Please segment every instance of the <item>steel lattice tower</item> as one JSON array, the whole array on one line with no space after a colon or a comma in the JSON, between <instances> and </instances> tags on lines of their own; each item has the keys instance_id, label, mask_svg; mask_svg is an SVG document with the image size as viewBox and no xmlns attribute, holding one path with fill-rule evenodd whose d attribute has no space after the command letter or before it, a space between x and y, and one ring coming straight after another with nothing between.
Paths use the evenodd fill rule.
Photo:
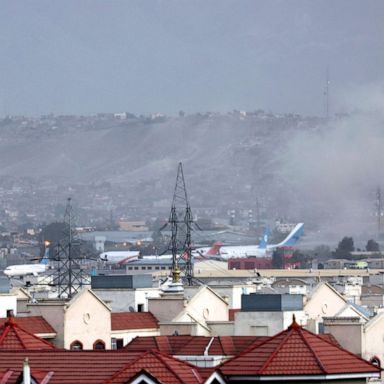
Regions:
<instances>
[{"instance_id":1,"label":"steel lattice tower","mask_svg":"<svg viewBox=\"0 0 384 384\"><path fill-rule=\"evenodd\" d=\"M180 161L178 168L169 221L168 221L171 227L171 238L170 249L172 253L172 260L173 282L178 282L179 276L179 258L182 257L185 261L185 276L188 280L188 284L192 285L193 269L193 262L191 250L191 224L193 223L193 219L186 189L182 164Z\"/></svg>"},{"instance_id":2,"label":"steel lattice tower","mask_svg":"<svg viewBox=\"0 0 384 384\"><path fill-rule=\"evenodd\" d=\"M71 203L71 198L68 198L64 217L65 231L65 238L57 244L56 251L56 259L58 263L57 274L54 280L55 285L58 287L58 298L72 298L85 283L85 276L83 271L79 266L78 261L80 258L80 242L76 237L76 233L73 228L73 211Z\"/></svg>"}]
</instances>

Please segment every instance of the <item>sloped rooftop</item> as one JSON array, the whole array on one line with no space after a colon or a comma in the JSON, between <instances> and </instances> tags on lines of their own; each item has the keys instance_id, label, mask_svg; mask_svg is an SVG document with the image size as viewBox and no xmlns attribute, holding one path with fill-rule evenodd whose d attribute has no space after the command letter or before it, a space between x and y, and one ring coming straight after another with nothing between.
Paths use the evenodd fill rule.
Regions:
<instances>
[{"instance_id":1,"label":"sloped rooftop","mask_svg":"<svg viewBox=\"0 0 384 384\"><path fill-rule=\"evenodd\" d=\"M233 356L238 354L251 345L259 344L270 338L262 336L218 336L214 337L181 335L179 336L155 336L137 337L124 347L125 350L137 352L142 352L150 350L156 350L161 351L170 355L180 355L191 356L204 355L205 351L208 355L229 356Z\"/></svg>"},{"instance_id":2,"label":"sloped rooftop","mask_svg":"<svg viewBox=\"0 0 384 384\"><path fill-rule=\"evenodd\" d=\"M203 383L203 380L199 373L197 367L185 362L180 361L172 357L156 351L149 351L139 356L134 362L129 362L121 371L114 375L111 379L106 381L106 383L119 383L123 384L129 382L140 374L150 375L148 377L154 377L159 383L176 384L194 384Z\"/></svg>"},{"instance_id":3,"label":"sloped rooftop","mask_svg":"<svg viewBox=\"0 0 384 384\"><path fill-rule=\"evenodd\" d=\"M45 350L31 350L27 351L23 350L0 350L0 383L2 379L1 374L5 375L11 373L9 378L6 384L15 384L22 370L24 358L28 357L32 375L36 372L46 372L50 371L54 373L49 382L51 384L71 384L76 383L83 384L91 384L102 383L113 376L117 372L121 370L127 363L137 358L138 354L121 351L108 351L104 350L96 351L79 351L57 350L53 351Z\"/></svg>"},{"instance_id":4,"label":"sloped rooftop","mask_svg":"<svg viewBox=\"0 0 384 384\"><path fill-rule=\"evenodd\" d=\"M278 376L301 375L319 375L342 374L365 373L379 373L380 369L337 345L303 328L294 320L290 327L256 346L252 346L238 356L222 364L218 368L221 373L226 376L267 376L274 375Z\"/></svg>"},{"instance_id":5,"label":"sloped rooftop","mask_svg":"<svg viewBox=\"0 0 384 384\"><path fill-rule=\"evenodd\" d=\"M14 317L9 317L0 328L0 349L4 349L9 350L14 349L18 350L23 349L21 350L29 349L27 350L40 349L56 349L55 346L20 327Z\"/></svg>"},{"instance_id":6,"label":"sloped rooftop","mask_svg":"<svg viewBox=\"0 0 384 384\"><path fill-rule=\"evenodd\" d=\"M159 328L159 322L153 314L149 312L123 312L115 313L111 312L111 327L112 331L122 330L139 329L148 329Z\"/></svg>"},{"instance_id":7,"label":"sloped rooftop","mask_svg":"<svg viewBox=\"0 0 384 384\"><path fill-rule=\"evenodd\" d=\"M16 317L15 320L17 322L18 326L31 333L35 335L38 334L56 334L56 332L50 324L41 316L30 316L26 317ZM0 327L4 325L9 318L0 318Z\"/></svg>"}]
</instances>

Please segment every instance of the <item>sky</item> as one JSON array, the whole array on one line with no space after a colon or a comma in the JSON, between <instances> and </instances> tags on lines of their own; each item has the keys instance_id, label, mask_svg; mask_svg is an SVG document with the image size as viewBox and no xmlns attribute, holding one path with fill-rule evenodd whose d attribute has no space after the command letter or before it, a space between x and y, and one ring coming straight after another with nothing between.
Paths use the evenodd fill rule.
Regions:
<instances>
[{"instance_id":1,"label":"sky","mask_svg":"<svg viewBox=\"0 0 384 384\"><path fill-rule=\"evenodd\" d=\"M190 113L210 111L225 112L235 109L250 111L260 109L280 113L296 113L322 116L325 112L325 100L324 93L327 67L329 72L329 97L331 113L347 112L356 107L356 98L351 102L349 93L360 94L356 90L384 89L384 0L306 0L67 0L63 1L41 0L0 0L0 115L87 114L125 111L137 114L160 113L172 115L181 110Z\"/></svg>"}]
</instances>

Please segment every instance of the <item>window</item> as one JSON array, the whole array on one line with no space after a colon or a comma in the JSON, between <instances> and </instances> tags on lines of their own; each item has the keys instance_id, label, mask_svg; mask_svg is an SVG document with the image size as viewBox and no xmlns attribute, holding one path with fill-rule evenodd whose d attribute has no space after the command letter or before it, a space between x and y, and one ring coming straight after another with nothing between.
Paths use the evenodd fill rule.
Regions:
<instances>
[{"instance_id":1,"label":"window","mask_svg":"<svg viewBox=\"0 0 384 384\"><path fill-rule=\"evenodd\" d=\"M111 349L119 349L123 348L124 344L124 339L120 338L111 338Z\"/></svg>"},{"instance_id":2,"label":"window","mask_svg":"<svg viewBox=\"0 0 384 384\"><path fill-rule=\"evenodd\" d=\"M120 339L116 339L116 345L117 349L120 349L124 347L124 341L121 337Z\"/></svg>"},{"instance_id":3,"label":"window","mask_svg":"<svg viewBox=\"0 0 384 384\"><path fill-rule=\"evenodd\" d=\"M376 356L372 357L370 360L371 364L372 364L379 368L381 367L381 363L379 358Z\"/></svg>"},{"instance_id":4,"label":"window","mask_svg":"<svg viewBox=\"0 0 384 384\"><path fill-rule=\"evenodd\" d=\"M144 304L138 304L137 307L137 312L143 312L144 310Z\"/></svg>"},{"instance_id":5,"label":"window","mask_svg":"<svg viewBox=\"0 0 384 384\"><path fill-rule=\"evenodd\" d=\"M96 350L105 350L105 343L101 340L96 340L93 345L93 349Z\"/></svg>"},{"instance_id":6,"label":"window","mask_svg":"<svg viewBox=\"0 0 384 384\"><path fill-rule=\"evenodd\" d=\"M73 350L83 350L83 345L80 341L76 340L74 341L70 344L70 349Z\"/></svg>"}]
</instances>

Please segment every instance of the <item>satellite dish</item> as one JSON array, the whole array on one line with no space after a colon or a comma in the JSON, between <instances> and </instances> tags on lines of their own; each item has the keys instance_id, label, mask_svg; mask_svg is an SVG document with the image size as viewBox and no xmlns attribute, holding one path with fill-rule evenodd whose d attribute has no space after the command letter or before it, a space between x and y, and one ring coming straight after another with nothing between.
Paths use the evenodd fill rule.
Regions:
<instances>
[{"instance_id":1,"label":"satellite dish","mask_svg":"<svg viewBox=\"0 0 384 384\"><path fill-rule=\"evenodd\" d=\"M134 308L131 306L129 306L129 311L131 312L135 312Z\"/></svg>"}]
</instances>

